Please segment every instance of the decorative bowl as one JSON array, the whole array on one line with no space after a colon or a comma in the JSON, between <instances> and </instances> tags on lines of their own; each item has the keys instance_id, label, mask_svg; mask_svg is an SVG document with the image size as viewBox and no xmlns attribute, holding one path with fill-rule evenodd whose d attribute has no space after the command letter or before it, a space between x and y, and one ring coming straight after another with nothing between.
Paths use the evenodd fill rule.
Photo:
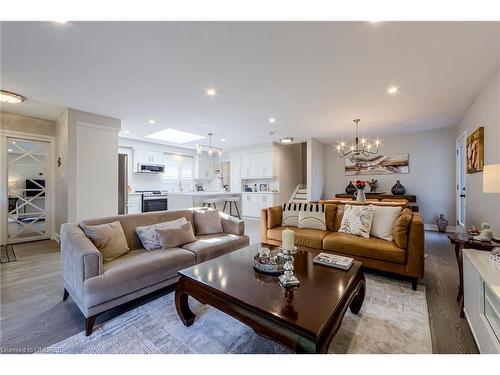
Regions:
<instances>
[{"instance_id":1,"label":"decorative bowl","mask_svg":"<svg viewBox=\"0 0 500 375\"><path fill-rule=\"evenodd\" d=\"M255 254L253 258L253 266L256 271L266 274L271 275L281 275L284 271L284 260L280 254L276 251L272 251L270 257L266 258L261 258L259 254Z\"/></svg>"}]
</instances>

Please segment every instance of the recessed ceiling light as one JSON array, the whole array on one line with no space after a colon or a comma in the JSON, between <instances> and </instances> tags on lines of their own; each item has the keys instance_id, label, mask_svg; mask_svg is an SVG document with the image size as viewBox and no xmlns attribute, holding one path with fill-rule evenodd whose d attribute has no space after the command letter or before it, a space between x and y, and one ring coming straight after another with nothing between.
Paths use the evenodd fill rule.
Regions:
<instances>
[{"instance_id":1,"label":"recessed ceiling light","mask_svg":"<svg viewBox=\"0 0 500 375\"><path fill-rule=\"evenodd\" d=\"M209 88L204 91L206 91L206 95L208 96L212 96L212 97L217 95L217 90L214 88Z\"/></svg>"},{"instance_id":2,"label":"recessed ceiling light","mask_svg":"<svg viewBox=\"0 0 500 375\"><path fill-rule=\"evenodd\" d=\"M54 22L62 24L66 24L68 22L65 20L55 20Z\"/></svg>"},{"instance_id":3,"label":"recessed ceiling light","mask_svg":"<svg viewBox=\"0 0 500 375\"><path fill-rule=\"evenodd\" d=\"M15 104L19 104L25 101L24 97L18 94L11 92L3 90L0 90L0 100L2 103Z\"/></svg>"},{"instance_id":4,"label":"recessed ceiling light","mask_svg":"<svg viewBox=\"0 0 500 375\"><path fill-rule=\"evenodd\" d=\"M226 142L226 139L224 138L221 139L222 142Z\"/></svg>"},{"instance_id":5,"label":"recessed ceiling light","mask_svg":"<svg viewBox=\"0 0 500 375\"><path fill-rule=\"evenodd\" d=\"M14 149L10 148L9 147L8 152L13 152L13 150Z\"/></svg>"},{"instance_id":6,"label":"recessed ceiling light","mask_svg":"<svg viewBox=\"0 0 500 375\"><path fill-rule=\"evenodd\" d=\"M131 131L127 130L122 131L126 134L130 134L130 132Z\"/></svg>"},{"instance_id":7,"label":"recessed ceiling light","mask_svg":"<svg viewBox=\"0 0 500 375\"><path fill-rule=\"evenodd\" d=\"M268 120L269 123L276 123L276 118L272 117L271 116Z\"/></svg>"},{"instance_id":8,"label":"recessed ceiling light","mask_svg":"<svg viewBox=\"0 0 500 375\"><path fill-rule=\"evenodd\" d=\"M387 93L392 95L397 93L398 91L398 87L394 86L390 87L389 87L387 91Z\"/></svg>"},{"instance_id":9,"label":"recessed ceiling light","mask_svg":"<svg viewBox=\"0 0 500 375\"><path fill-rule=\"evenodd\" d=\"M182 143L186 143L198 140L205 138L206 137L195 134L171 128L167 128L158 132L156 132L146 136L148 138L170 142L182 144Z\"/></svg>"},{"instance_id":10,"label":"recessed ceiling light","mask_svg":"<svg viewBox=\"0 0 500 375\"><path fill-rule=\"evenodd\" d=\"M293 137L285 137L280 139L280 142L284 144L288 144L293 143L294 139Z\"/></svg>"},{"instance_id":11,"label":"recessed ceiling light","mask_svg":"<svg viewBox=\"0 0 500 375\"><path fill-rule=\"evenodd\" d=\"M147 122L149 122L149 124L154 124L157 122L153 119L151 119Z\"/></svg>"}]
</instances>

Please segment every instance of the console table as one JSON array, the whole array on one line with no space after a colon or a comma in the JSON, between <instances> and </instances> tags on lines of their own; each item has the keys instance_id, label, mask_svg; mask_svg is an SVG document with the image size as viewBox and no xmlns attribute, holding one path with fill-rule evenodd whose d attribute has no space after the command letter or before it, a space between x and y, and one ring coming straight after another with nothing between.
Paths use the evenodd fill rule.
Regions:
<instances>
[{"instance_id":1,"label":"console table","mask_svg":"<svg viewBox=\"0 0 500 375\"><path fill-rule=\"evenodd\" d=\"M371 193L367 192L365 195L367 199L404 199L408 201L409 202L414 203L418 200L417 199L415 195L400 195ZM355 199L354 195L352 194L338 193L340 194L335 194L335 198L351 198Z\"/></svg>"},{"instance_id":2,"label":"console table","mask_svg":"<svg viewBox=\"0 0 500 375\"><path fill-rule=\"evenodd\" d=\"M450 241L455 247L455 253L458 265L459 273L459 286L458 290L457 299L461 304L460 317L463 319L464 315L463 282L463 249L473 249L485 251L490 251L494 248L500 246L500 243L492 242L475 241L468 233L461 232L459 233L452 234L448 236Z\"/></svg>"}]
</instances>

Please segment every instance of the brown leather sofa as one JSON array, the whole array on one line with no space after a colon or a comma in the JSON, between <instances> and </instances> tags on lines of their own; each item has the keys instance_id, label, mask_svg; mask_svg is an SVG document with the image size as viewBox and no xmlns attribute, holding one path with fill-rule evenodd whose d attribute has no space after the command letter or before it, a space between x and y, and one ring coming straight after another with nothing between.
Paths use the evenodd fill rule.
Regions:
<instances>
[{"instance_id":1,"label":"brown leather sofa","mask_svg":"<svg viewBox=\"0 0 500 375\"><path fill-rule=\"evenodd\" d=\"M383 271L408 277L412 279L412 288L416 291L418 278L422 278L424 273L424 227L421 215L404 208L402 214L411 215L411 220L408 225L405 232L401 232L399 243L403 243L402 247L398 246L395 241L388 241L373 237L368 239L358 236L338 232L344 211L344 205L327 204L325 207L327 230L307 229L292 227L287 227L295 232L295 244L302 248L330 252L349 256L363 263L365 268ZM281 245L281 233L286 227L281 226L282 206L276 206L261 210L260 217L260 226L261 242L272 245Z\"/></svg>"}]
</instances>

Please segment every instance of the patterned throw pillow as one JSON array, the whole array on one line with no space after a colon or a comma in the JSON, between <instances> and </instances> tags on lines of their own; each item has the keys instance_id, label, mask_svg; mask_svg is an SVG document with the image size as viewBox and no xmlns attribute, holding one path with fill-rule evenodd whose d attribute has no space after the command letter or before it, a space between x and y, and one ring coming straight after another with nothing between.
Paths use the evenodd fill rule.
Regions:
<instances>
[{"instance_id":1,"label":"patterned throw pillow","mask_svg":"<svg viewBox=\"0 0 500 375\"><path fill-rule=\"evenodd\" d=\"M304 228L313 229L326 230L326 223L325 206L322 204L304 204L301 208L299 212L298 219L298 228Z\"/></svg>"},{"instance_id":2,"label":"patterned throw pillow","mask_svg":"<svg viewBox=\"0 0 500 375\"><path fill-rule=\"evenodd\" d=\"M373 219L373 206L352 206L346 204L345 206L344 213L340 227L339 232L351 234L361 236L365 238L369 238Z\"/></svg>"},{"instance_id":3,"label":"patterned throw pillow","mask_svg":"<svg viewBox=\"0 0 500 375\"><path fill-rule=\"evenodd\" d=\"M289 226L296 227L298 226L299 212L302 207L305 204L299 203L285 203L282 207L282 221L281 226Z\"/></svg>"}]
</instances>

